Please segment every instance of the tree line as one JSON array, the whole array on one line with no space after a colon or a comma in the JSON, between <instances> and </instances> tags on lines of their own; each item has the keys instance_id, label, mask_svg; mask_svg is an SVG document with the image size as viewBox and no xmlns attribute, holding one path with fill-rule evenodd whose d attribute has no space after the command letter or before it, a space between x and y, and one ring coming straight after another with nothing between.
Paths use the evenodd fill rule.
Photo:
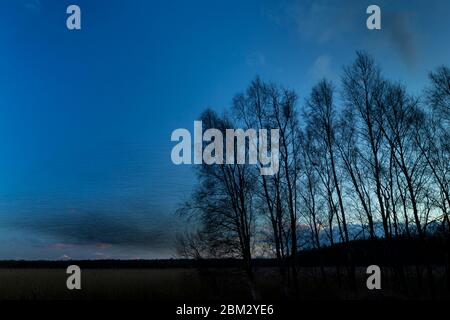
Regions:
<instances>
[{"instance_id":1,"label":"tree line","mask_svg":"<svg viewBox=\"0 0 450 320\"><path fill-rule=\"evenodd\" d=\"M313 87L305 100L301 102L296 92L272 83L263 82L258 76L245 91L235 96L230 109L220 115L209 108L200 116L206 129L215 128L225 132L226 128L261 129L279 128L279 171L272 176L260 175L258 165L235 164L201 165L197 169L198 184L190 199L179 208L179 214L196 220L197 230L178 236L178 248L180 256L193 258L238 257L242 259L252 293L256 296L252 263L254 257L272 257L278 261L282 282L293 291L297 290L297 259L303 248L320 248L357 239L396 238L426 239L429 235L438 233L448 239L450 227L450 69L444 65L429 73L428 85L419 96L410 94L405 85L387 79L372 57L364 52L357 52L353 63L344 67L339 86L326 79L321 80ZM354 266L348 265L349 274L354 273Z\"/></svg>"}]
</instances>

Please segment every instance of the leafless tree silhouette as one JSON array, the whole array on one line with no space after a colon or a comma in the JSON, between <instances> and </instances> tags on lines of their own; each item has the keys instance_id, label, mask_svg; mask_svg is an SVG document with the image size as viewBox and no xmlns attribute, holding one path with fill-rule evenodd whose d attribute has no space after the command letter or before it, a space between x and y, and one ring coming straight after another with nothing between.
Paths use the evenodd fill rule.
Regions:
<instances>
[{"instance_id":1,"label":"leafless tree silhouette","mask_svg":"<svg viewBox=\"0 0 450 320\"><path fill-rule=\"evenodd\" d=\"M444 65L429 74L430 83L421 97L409 95L405 86L385 79L380 69L367 53L357 52L355 61L344 68L340 90L326 79L319 81L301 106L295 92L256 78L244 93L236 95L228 115L220 116L208 109L201 116L206 128L216 128L223 132L228 128L259 129L279 128L280 171L271 176L259 175L259 165L242 164L203 165L197 170L199 183L190 201L180 208L180 213L196 217L199 221L196 233L179 238L180 255L193 258L214 257L241 257L253 296L257 298L252 260L262 247L268 245L270 250L265 253L277 260L285 294L298 293L298 262L303 248L319 249L337 244L346 244L348 249L346 263L349 276L355 275L351 241L358 239L416 239L425 246L427 237L439 235L445 238L448 244L450 225L450 69ZM428 263L427 273L432 287L433 271ZM404 268L395 268L396 275L404 276ZM446 275L450 287L447 251Z\"/></svg>"}]
</instances>

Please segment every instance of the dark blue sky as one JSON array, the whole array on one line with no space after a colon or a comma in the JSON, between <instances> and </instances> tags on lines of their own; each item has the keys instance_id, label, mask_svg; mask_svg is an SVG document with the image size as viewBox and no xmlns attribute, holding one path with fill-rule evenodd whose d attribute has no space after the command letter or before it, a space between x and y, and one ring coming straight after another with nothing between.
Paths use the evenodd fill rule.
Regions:
<instances>
[{"instance_id":1,"label":"dark blue sky","mask_svg":"<svg viewBox=\"0 0 450 320\"><path fill-rule=\"evenodd\" d=\"M428 71L440 64L450 64L450 4L447 0L424 1L375 1L382 9L382 31L368 31L365 27L366 7L374 1L204 1L2 0L0 4L0 259L56 259L66 256L77 258L147 258L172 256L173 250L170 240L180 224L173 214L177 204L187 197L195 181L191 167L176 167L170 161L170 134L174 129L183 127L192 130L193 122L205 107L210 106L220 111L229 106L234 94L243 90L256 75L296 90L302 101L315 81L325 76L338 82L342 66L353 60L355 50L364 49L374 56L391 79L403 81L416 94L425 86ZM82 13L82 31L69 31L66 27L66 7L71 4L80 5Z\"/></svg>"}]
</instances>

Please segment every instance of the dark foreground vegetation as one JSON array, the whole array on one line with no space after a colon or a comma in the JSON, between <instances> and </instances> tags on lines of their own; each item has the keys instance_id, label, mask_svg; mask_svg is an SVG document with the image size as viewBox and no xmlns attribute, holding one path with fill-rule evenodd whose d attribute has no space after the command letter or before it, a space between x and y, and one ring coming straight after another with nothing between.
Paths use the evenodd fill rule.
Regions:
<instances>
[{"instance_id":1,"label":"dark foreground vegetation","mask_svg":"<svg viewBox=\"0 0 450 320\"><path fill-rule=\"evenodd\" d=\"M0 299L24 299L28 300L43 299L118 299L176 301L248 301L253 299L256 292L258 299L285 301L301 299L387 299L391 300L404 299L449 299L448 258L448 243L441 238L429 238L425 244L417 240L397 239L388 241L382 240L355 241L348 245L340 244L320 249L309 250L299 253L296 265L297 273L297 292L286 290L277 259L253 259L254 287L249 286L242 259L213 259L119 260L59 261L0 261ZM69 291L66 287L66 267L72 264L80 265L82 272L82 290ZM366 286L366 267L371 264L378 264L381 268L382 290L368 290ZM345 259L350 246L352 253L352 261Z\"/></svg>"},{"instance_id":2,"label":"dark foreground vegetation","mask_svg":"<svg viewBox=\"0 0 450 320\"><path fill-rule=\"evenodd\" d=\"M21 300L110 299L177 301L185 302L198 301L251 301L252 296L246 281L246 277L239 268L228 268L186 269L182 268L148 269L133 268L107 269L82 269L82 289L69 291L65 284L67 276L64 268L14 269L0 267L0 300ZM325 280L319 268L307 267L299 267L298 279L300 288L297 299L390 299L431 299L431 293L426 284L418 281L416 267L404 267L405 284L400 287L396 284L394 271L387 267L382 267L383 279L381 291L369 291L365 286L366 276L364 267L356 268L356 286L351 286L342 274L339 283L336 274L336 268L324 267ZM255 280L261 300L291 301L295 298L286 298L280 285L280 279L277 269L270 267L257 267L255 271ZM433 268L435 282L435 298L442 299L450 298L444 286L445 282L441 268ZM423 273L424 269L418 271Z\"/></svg>"}]
</instances>

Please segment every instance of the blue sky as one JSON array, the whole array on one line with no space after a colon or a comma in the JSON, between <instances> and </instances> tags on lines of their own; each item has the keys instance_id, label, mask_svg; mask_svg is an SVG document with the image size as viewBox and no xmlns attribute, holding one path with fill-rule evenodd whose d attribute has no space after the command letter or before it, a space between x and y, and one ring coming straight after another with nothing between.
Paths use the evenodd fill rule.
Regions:
<instances>
[{"instance_id":1,"label":"blue sky","mask_svg":"<svg viewBox=\"0 0 450 320\"><path fill-rule=\"evenodd\" d=\"M352 61L355 50L366 50L375 57L390 78L404 82L412 92L418 94L426 84L428 72L440 64L450 64L450 3L444 0L424 1L178 1L59 0L1 0L0 8L0 259L56 259L68 256L75 258L153 258L173 256L171 239L181 224L173 214L176 205L188 196L195 182L191 166L174 166L170 159L170 133L177 128L191 128L205 106L221 111L230 105L233 95L243 90L256 75L296 90L302 102L315 82L324 76L338 83L342 67ZM382 9L382 31L368 31L365 26L367 5L377 3ZM82 31L69 31L66 27L66 7L71 4L80 5L82 14Z\"/></svg>"}]
</instances>

